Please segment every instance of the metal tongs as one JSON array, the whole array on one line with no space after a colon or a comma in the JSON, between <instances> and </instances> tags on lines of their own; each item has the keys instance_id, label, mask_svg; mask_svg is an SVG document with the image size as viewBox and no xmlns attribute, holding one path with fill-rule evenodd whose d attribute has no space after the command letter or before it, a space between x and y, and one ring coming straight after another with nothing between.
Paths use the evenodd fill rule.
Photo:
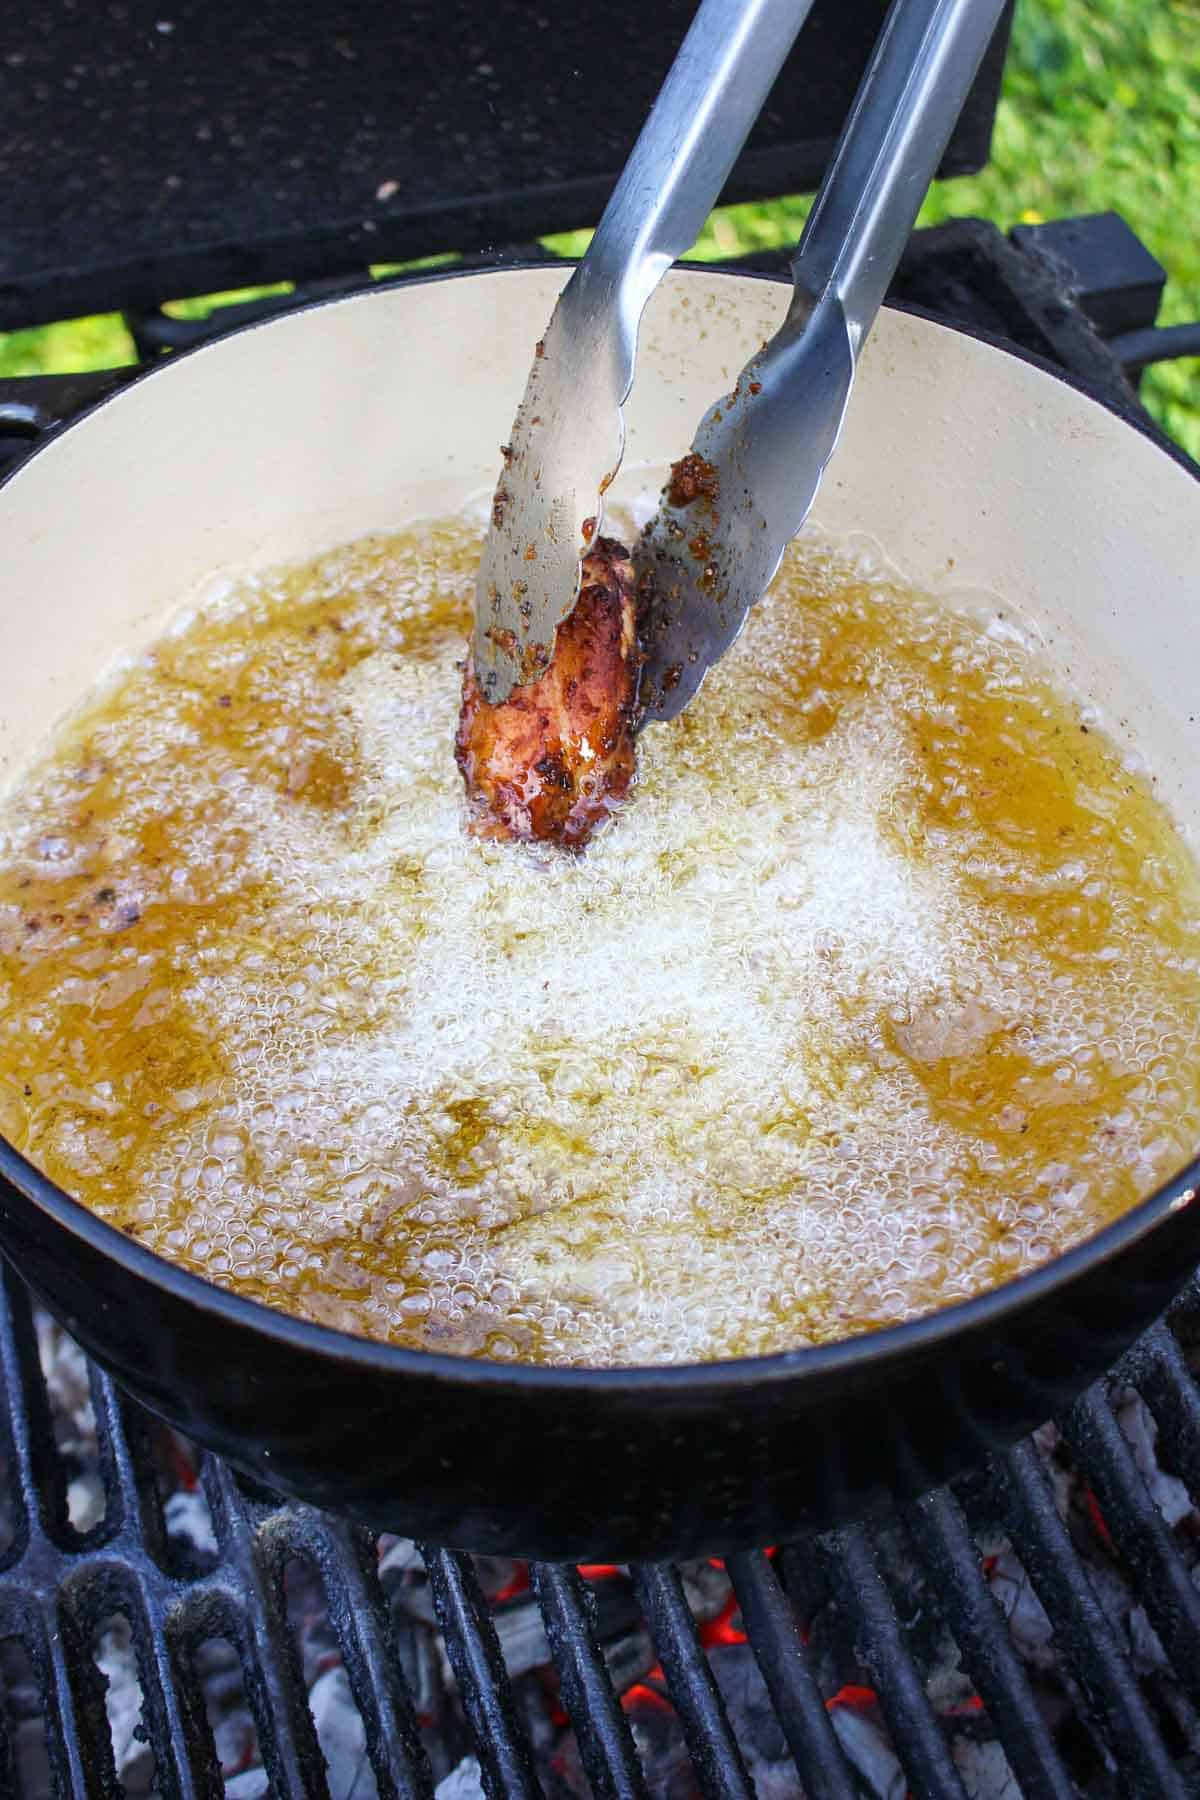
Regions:
<instances>
[{"instance_id":1,"label":"metal tongs","mask_svg":"<svg viewBox=\"0 0 1200 1800\"><path fill-rule=\"evenodd\" d=\"M640 721L673 718L694 695L707 670L731 645L806 518L841 430L858 357L1001 12L1005 0L894 0L791 265L795 293L781 329L702 419L692 444L698 480L670 485L634 553L643 605ZM492 704L541 674L552 656L556 629L577 603L582 558L602 523L603 495L619 469L625 445L621 408L632 385L638 327L645 305L672 261L693 244L808 12L812 0L703 0L587 251L560 297L535 359L507 448L478 579L474 647L476 672Z\"/></svg>"}]
</instances>

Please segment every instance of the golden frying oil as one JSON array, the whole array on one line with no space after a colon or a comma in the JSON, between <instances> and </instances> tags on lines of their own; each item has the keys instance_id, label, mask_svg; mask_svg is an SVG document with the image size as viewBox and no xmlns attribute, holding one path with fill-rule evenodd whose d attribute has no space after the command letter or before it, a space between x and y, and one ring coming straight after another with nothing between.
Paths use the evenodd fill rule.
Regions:
<instances>
[{"instance_id":1,"label":"golden frying oil","mask_svg":"<svg viewBox=\"0 0 1200 1800\"><path fill-rule=\"evenodd\" d=\"M581 859L468 838L451 746L479 534L451 521L361 543L224 594L158 643L80 716L0 817L0 1129L42 1168L101 1215L186 1266L270 1304L384 1339L475 1354L585 1363L690 1360L827 1340L924 1312L1030 1269L1125 1210L1194 1154L1200 1121L1200 891L1191 857L1146 782L1060 693L1021 641L808 542L793 550L771 595L685 715L642 736L636 795Z\"/></svg>"}]
</instances>

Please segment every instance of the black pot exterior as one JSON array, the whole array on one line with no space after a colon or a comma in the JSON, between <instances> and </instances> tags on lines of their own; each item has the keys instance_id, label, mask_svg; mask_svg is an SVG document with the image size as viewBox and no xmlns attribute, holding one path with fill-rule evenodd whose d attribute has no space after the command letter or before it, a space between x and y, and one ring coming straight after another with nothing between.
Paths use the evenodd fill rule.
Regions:
<instances>
[{"instance_id":1,"label":"black pot exterior","mask_svg":"<svg viewBox=\"0 0 1200 1800\"><path fill-rule=\"evenodd\" d=\"M1035 1276L929 1319L828 1348L687 1369L582 1371L484 1364L380 1346L281 1316L172 1268L68 1200L6 1146L0 1146L0 1247L65 1328L140 1401L265 1485L375 1526L467 1549L557 1559L622 1561L748 1548L866 1513L878 1502L927 1490L1038 1424L1100 1374L1161 1311L1200 1259L1200 1210L1185 1175L1154 1200Z\"/></svg>"}]
</instances>

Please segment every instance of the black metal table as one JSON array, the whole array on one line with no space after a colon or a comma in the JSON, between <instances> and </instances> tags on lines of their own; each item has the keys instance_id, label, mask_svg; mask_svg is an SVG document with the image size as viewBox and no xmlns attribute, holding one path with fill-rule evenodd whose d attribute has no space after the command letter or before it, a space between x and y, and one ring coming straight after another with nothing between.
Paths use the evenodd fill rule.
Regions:
<instances>
[{"instance_id":1,"label":"black metal table","mask_svg":"<svg viewBox=\"0 0 1200 1800\"><path fill-rule=\"evenodd\" d=\"M0 54L0 329L279 279L307 280L435 252L469 250L594 223L694 11L694 1L581 0L565 8L518 0L405 0L391 7L349 0L48 0L7 19ZM815 187L886 10L884 0L818 0L726 191L730 200ZM942 173L973 171L986 162L1008 28L1006 16L948 147Z\"/></svg>"}]
</instances>

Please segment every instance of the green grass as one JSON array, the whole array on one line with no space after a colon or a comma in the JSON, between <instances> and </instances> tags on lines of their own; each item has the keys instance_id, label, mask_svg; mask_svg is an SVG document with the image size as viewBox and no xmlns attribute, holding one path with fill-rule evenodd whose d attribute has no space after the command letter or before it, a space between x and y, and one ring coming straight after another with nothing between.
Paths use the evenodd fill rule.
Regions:
<instances>
[{"instance_id":1,"label":"green grass","mask_svg":"<svg viewBox=\"0 0 1200 1800\"><path fill-rule=\"evenodd\" d=\"M1111 208L1121 212L1169 272L1161 323L1200 318L1200 0L1020 0L998 114L991 163L981 175L935 185L920 216L923 224L969 214L989 218L1001 226ZM133 361L133 346L118 314L0 335L0 375L86 369ZM806 198L783 198L718 210L712 216L692 256L709 259L794 242L809 207ZM1200 460L1200 359L1192 358L1148 370L1142 395L1165 428ZM546 241L564 254L580 254L590 234L576 231ZM230 295L176 303L172 309L194 317Z\"/></svg>"}]
</instances>

